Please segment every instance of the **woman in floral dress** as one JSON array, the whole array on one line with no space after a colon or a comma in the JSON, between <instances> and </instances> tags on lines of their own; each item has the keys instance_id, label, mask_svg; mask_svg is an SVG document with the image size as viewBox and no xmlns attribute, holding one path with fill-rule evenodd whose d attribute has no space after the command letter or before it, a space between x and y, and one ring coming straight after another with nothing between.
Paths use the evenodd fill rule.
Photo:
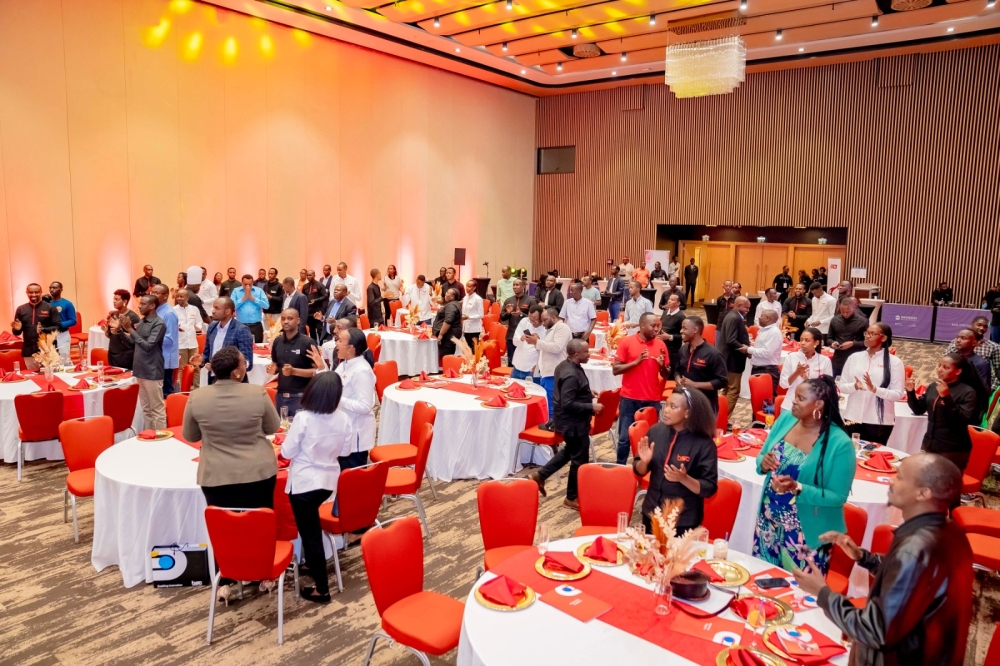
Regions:
<instances>
[{"instance_id":1,"label":"woman in floral dress","mask_svg":"<svg viewBox=\"0 0 1000 666\"><path fill-rule=\"evenodd\" d=\"M810 557L825 575L828 568L831 546L822 542L820 536L829 531L846 532L843 508L853 484L856 461L852 441L845 431L839 411L836 387L831 377L824 376L806 381L796 387L790 411L786 409L775 423L757 459L758 473L765 474L764 489L755 529L753 555L778 566L784 566L788 558L782 556L783 551L801 569Z\"/></svg>"}]
</instances>

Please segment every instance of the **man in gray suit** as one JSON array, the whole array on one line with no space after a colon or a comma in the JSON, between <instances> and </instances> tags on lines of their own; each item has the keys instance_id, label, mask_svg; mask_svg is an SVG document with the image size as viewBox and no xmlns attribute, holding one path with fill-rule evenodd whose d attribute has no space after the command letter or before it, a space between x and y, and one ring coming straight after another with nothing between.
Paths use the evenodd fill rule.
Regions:
<instances>
[{"instance_id":1,"label":"man in gray suit","mask_svg":"<svg viewBox=\"0 0 1000 666\"><path fill-rule=\"evenodd\" d=\"M166 427L166 417L163 393L164 363L163 352L163 343L166 332L166 327L162 319L157 316L156 311L158 304L158 297L148 294L141 297L139 311L142 318L135 329L129 317L123 317L119 320L124 332L130 336L135 346L133 362L133 376L137 379L139 386L139 402L143 413L145 429L162 429Z\"/></svg>"},{"instance_id":2,"label":"man in gray suit","mask_svg":"<svg viewBox=\"0 0 1000 666\"><path fill-rule=\"evenodd\" d=\"M305 334L306 332L306 323L308 319L308 299L304 294L296 290L296 283L294 278L287 277L282 280L283 296L283 300L281 310L292 308L298 310L300 315L299 332Z\"/></svg>"}]
</instances>

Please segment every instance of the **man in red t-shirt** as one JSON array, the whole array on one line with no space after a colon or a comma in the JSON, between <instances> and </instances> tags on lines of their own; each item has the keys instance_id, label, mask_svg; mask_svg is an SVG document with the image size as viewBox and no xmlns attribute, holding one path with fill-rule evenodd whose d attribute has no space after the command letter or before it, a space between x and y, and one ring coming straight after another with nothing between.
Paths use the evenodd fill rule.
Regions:
<instances>
[{"instance_id":1,"label":"man in red t-shirt","mask_svg":"<svg viewBox=\"0 0 1000 666\"><path fill-rule=\"evenodd\" d=\"M636 412L651 405L659 414L664 382L669 376L670 370L667 359L667 351L664 342L657 337L661 327L661 320L651 313L645 313L640 317L638 333L622 339L618 346L612 370L614 375L622 375L622 386L619 407L619 436L616 453L618 464L626 464L630 450L628 428L634 421Z\"/></svg>"}]
</instances>

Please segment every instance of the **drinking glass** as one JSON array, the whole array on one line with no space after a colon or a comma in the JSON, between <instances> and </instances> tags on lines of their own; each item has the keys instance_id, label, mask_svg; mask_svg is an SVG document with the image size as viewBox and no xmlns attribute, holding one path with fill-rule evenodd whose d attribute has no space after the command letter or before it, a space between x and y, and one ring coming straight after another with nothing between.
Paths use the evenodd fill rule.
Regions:
<instances>
[{"instance_id":1,"label":"drinking glass","mask_svg":"<svg viewBox=\"0 0 1000 666\"><path fill-rule=\"evenodd\" d=\"M724 436L725 432L722 428L716 429L715 434L715 442L717 446L721 445L723 436Z\"/></svg>"},{"instance_id":2,"label":"drinking glass","mask_svg":"<svg viewBox=\"0 0 1000 666\"><path fill-rule=\"evenodd\" d=\"M53 370L51 366L44 366L44 375L47 382L52 382L54 374Z\"/></svg>"},{"instance_id":3,"label":"drinking glass","mask_svg":"<svg viewBox=\"0 0 1000 666\"><path fill-rule=\"evenodd\" d=\"M765 414L765 420L766 430L770 430L774 424L775 418L774 414Z\"/></svg>"},{"instance_id":4,"label":"drinking glass","mask_svg":"<svg viewBox=\"0 0 1000 666\"><path fill-rule=\"evenodd\" d=\"M627 512L619 512L617 515L617 542L623 542L626 538L626 530L629 524L630 514Z\"/></svg>"},{"instance_id":5,"label":"drinking glass","mask_svg":"<svg viewBox=\"0 0 1000 666\"><path fill-rule=\"evenodd\" d=\"M13 364L14 373L16 374L20 374L20 362L15 361Z\"/></svg>"},{"instance_id":6,"label":"drinking glass","mask_svg":"<svg viewBox=\"0 0 1000 666\"><path fill-rule=\"evenodd\" d=\"M534 383L533 376L529 373L524 379L525 383L530 385Z\"/></svg>"},{"instance_id":7,"label":"drinking glass","mask_svg":"<svg viewBox=\"0 0 1000 666\"><path fill-rule=\"evenodd\" d=\"M654 610L657 615L665 615L669 614L672 597L672 588L669 580L660 579L654 584Z\"/></svg>"},{"instance_id":8,"label":"drinking glass","mask_svg":"<svg viewBox=\"0 0 1000 666\"><path fill-rule=\"evenodd\" d=\"M719 538L714 540L713 547L713 553L714 559L726 560L728 556L728 543L726 539Z\"/></svg>"},{"instance_id":9,"label":"drinking glass","mask_svg":"<svg viewBox=\"0 0 1000 666\"><path fill-rule=\"evenodd\" d=\"M861 437L859 433L853 433L851 436L854 447L856 451L860 450L861 446Z\"/></svg>"},{"instance_id":10,"label":"drinking glass","mask_svg":"<svg viewBox=\"0 0 1000 666\"><path fill-rule=\"evenodd\" d=\"M734 437L738 437L742 430L741 426L735 425L735 423L732 427L732 434Z\"/></svg>"},{"instance_id":11,"label":"drinking glass","mask_svg":"<svg viewBox=\"0 0 1000 666\"><path fill-rule=\"evenodd\" d=\"M288 420L288 410L287 406L282 406L280 409L280 419L282 423L286 423Z\"/></svg>"},{"instance_id":12,"label":"drinking glass","mask_svg":"<svg viewBox=\"0 0 1000 666\"><path fill-rule=\"evenodd\" d=\"M550 539L548 523L539 523L536 529L536 543L539 554L543 555L548 551Z\"/></svg>"}]
</instances>

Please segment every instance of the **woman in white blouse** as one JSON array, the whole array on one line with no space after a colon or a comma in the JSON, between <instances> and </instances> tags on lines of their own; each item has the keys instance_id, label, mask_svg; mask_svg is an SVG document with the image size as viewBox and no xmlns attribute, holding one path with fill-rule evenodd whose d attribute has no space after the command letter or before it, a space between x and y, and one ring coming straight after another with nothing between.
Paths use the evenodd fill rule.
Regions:
<instances>
[{"instance_id":1,"label":"woman in white blouse","mask_svg":"<svg viewBox=\"0 0 1000 666\"><path fill-rule=\"evenodd\" d=\"M335 371L343 383L343 395L339 409L347 414L352 426L353 432L349 455L341 455L339 462L342 469L358 467L368 464L368 453L375 443L376 421L373 411L375 400L375 377L372 367L363 356L368 349L365 333L355 327L339 331L336 347L339 361Z\"/></svg>"},{"instance_id":2,"label":"woman in white blouse","mask_svg":"<svg viewBox=\"0 0 1000 666\"><path fill-rule=\"evenodd\" d=\"M484 302L477 292L478 282L471 278L466 284L466 295L462 301L462 316L464 337L470 348L474 348L482 333L482 321L484 314Z\"/></svg>"},{"instance_id":3,"label":"woman in white blouse","mask_svg":"<svg viewBox=\"0 0 1000 666\"><path fill-rule=\"evenodd\" d=\"M383 304L386 324L393 327L396 323L391 317L391 303L394 301L399 301L403 291L403 279L397 273L395 265L389 265L385 275L381 281Z\"/></svg>"},{"instance_id":4,"label":"woman in white blouse","mask_svg":"<svg viewBox=\"0 0 1000 666\"><path fill-rule=\"evenodd\" d=\"M892 334L891 327L883 323L877 323L868 327L864 335L866 353L853 354L848 357L838 382L839 391L848 397L842 412L848 432L860 434L862 440L886 444L893 429L896 402L900 401L905 394L905 367L902 360L891 354Z\"/></svg>"},{"instance_id":5,"label":"woman in white blouse","mask_svg":"<svg viewBox=\"0 0 1000 666\"><path fill-rule=\"evenodd\" d=\"M338 459L342 456L349 455L354 441L351 421L345 410L338 409L342 399L343 383L339 375L328 372L317 374L307 385L300 401L300 407L281 447L281 455L291 461L286 488L301 539L304 556L316 586L301 588L300 593L305 600L323 604L330 603L329 586L319 513L320 506L336 493L341 468Z\"/></svg>"},{"instance_id":6,"label":"woman in white blouse","mask_svg":"<svg viewBox=\"0 0 1000 666\"><path fill-rule=\"evenodd\" d=\"M788 389L787 394L794 395L795 389L800 383L808 379L818 378L824 375L833 376L832 361L821 353L823 336L817 328L807 328L802 331L800 342L800 351L788 354L784 359L778 386Z\"/></svg>"}]
</instances>

